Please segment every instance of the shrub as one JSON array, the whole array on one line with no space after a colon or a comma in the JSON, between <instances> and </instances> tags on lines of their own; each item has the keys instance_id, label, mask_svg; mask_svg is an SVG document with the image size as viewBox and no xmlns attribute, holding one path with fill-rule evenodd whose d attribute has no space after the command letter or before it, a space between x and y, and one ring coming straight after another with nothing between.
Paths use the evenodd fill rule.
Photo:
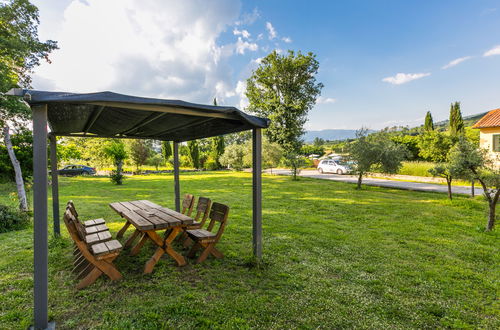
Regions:
<instances>
[{"instance_id":1,"label":"shrub","mask_svg":"<svg viewBox=\"0 0 500 330\"><path fill-rule=\"evenodd\" d=\"M0 205L0 233L12 231L22 229L28 226L29 222L29 216L27 213L18 211L14 209L8 207L4 205Z\"/></svg>"},{"instance_id":2,"label":"shrub","mask_svg":"<svg viewBox=\"0 0 500 330\"><path fill-rule=\"evenodd\" d=\"M204 168L208 170L215 170L219 169L219 167L216 161L210 157L206 160L204 164Z\"/></svg>"},{"instance_id":3,"label":"shrub","mask_svg":"<svg viewBox=\"0 0 500 330\"><path fill-rule=\"evenodd\" d=\"M110 178L111 182L116 183L114 184L121 185L123 183L124 175L120 173L119 173L115 170L114 169L110 175Z\"/></svg>"}]
</instances>

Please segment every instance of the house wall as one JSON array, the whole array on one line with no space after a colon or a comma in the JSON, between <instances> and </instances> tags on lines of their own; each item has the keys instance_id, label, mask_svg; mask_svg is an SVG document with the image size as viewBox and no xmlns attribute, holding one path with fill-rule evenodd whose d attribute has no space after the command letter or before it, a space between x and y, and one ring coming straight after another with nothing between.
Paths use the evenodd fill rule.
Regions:
<instances>
[{"instance_id":1,"label":"house wall","mask_svg":"<svg viewBox=\"0 0 500 330\"><path fill-rule=\"evenodd\" d=\"M493 151L493 135L500 134L500 127L495 127L491 128L481 128L480 131L480 148L488 150L488 154L492 160L496 163L496 165L500 167L500 152L497 152Z\"/></svg>"}]
</instances>

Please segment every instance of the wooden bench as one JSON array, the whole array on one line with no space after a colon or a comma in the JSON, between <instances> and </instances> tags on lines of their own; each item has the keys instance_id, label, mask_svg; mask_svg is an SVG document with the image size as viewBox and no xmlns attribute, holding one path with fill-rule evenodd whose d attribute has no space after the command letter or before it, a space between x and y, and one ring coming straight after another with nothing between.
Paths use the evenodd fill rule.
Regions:
<instances>
[{"instance_id":1,"label":"wooden bench","mask_svg":"<svg viewBox=\"0 0 500 330\"><path fill-rule=\"evenodd\" d=\"M78 289L82 289L94 283L102 274L106 274L111 280L118 280L123 277L112 262L120 253L122 246L118 240L109 240L94 244L87 243L84 239L77 227L79 222L68 207L65 212L63 219L69 233L78 251L75 256L73 272L77 274L77 278L80 280L76 287Z\"/></svg>"},{"instance_id":2,"label":"wooden bench","mask_svg":"<svg viewBox=\"0 0 500 330\"><path fill-rule=\"evenodd\" d=\"M101 218L97 219L89 220L83 222L78 218L78 213L74 204L71 200L67 204L67 209L71 212L73 216L76 220L76 225L77 229L82 237L85 237L84 241L89 244L97 243L107 241L112 239L109 229L105 224L105 220Z\"/></svg>"},{"instance_id":3,"label":"wooden bench","mask_svg":"<svg viewBox=\"0 0 500 330\"><path fill-rule=\"evenodd\" d=\"M202 229L187 230L186 232L190 239L194 240L194 244L187 256L190 258L194 257L196 253L200 248L204 248L204 249L196 261L198 263L204 261L208 256L210 254L217 258L223 258L223 254L215 248L223 233L228 219L229 207L223 204L217 203L213 203L210 213L210 222L206 230ZM211 232L213 231L216 222L221 223L216 233Z\"/></svg>"}]
</instances>

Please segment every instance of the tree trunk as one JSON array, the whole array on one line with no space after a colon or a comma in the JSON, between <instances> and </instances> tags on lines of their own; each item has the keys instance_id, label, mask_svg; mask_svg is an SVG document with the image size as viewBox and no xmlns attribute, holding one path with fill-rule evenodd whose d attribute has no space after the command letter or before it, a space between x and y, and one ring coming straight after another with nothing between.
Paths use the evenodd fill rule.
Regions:
<instances>
[{"instance_id":1,"label":"tree trunk","mask_svg":"<svg viewBox=\"0 0 500 330\"><path fill-rule=\"evenodd\" d=\"M489 210L488 221L486 230L489 231L493 229L495 224L496 212L496 202L493 198L493 200L489 201Z\"/></svg>"},{"instance_id":2,"label":"tree trunk","mask_svg":"<svg viewBox=\"0 0 500 330\"><path fill-rule=\"evenodd\" d=\"M452 194L451 187L452 179L448 177L446 178L448 189L448 196L451 201L452 199Z\"/></svg>"},{"instance_id":3,"label":"tree trunk","mask_svg":"<svg viewBox=\"0 0 500 330\"><path fill-rule=\"evenodd\" d=\"M359 173L357 184L357 188L355 189L361 189L362 179L363 173Z\"/></svg>"},{"instance_id":4,"label":"tree trunk","mask_svg":"<svg viewBox=\"0 0 500 330\"><path fill-rule=\"evenodd\" d=\"M475 195L475 183L474 178L471 182L471 195L474 199Z\"/></svg>"},{"instance_id":5,"label":"tree trunk","mask_svg":"<svg viewBox=\"0 0 500 330\"><path fill-rule=\"evenodd\" d=\"M18 160L15 155L10 137L9 127L6 123L3 129L4 141L12 164L14 169L15 174L15 178L19 202L19 206L21 211L28 211L28 207L25 189L24 182L22 175L22 171Z\"/></svg>"}]
</instances>

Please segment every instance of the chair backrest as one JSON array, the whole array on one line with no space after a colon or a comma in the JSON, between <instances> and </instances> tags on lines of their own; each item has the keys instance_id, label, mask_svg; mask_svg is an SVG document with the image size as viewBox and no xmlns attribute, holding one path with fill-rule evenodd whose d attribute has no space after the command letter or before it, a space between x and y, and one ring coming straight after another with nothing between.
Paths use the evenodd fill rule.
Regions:
<instances>
[{"instance_id":1,"label":"chair backrest","mask_svg":"<svg viewBox=\"0 0 500 330\"><path fill-rule=\"evenodd\" d=\"M84 241L84 234L79 227L80 224L79 224L78 220L74 217L72 212L69 207L67 207L63 217L64 222L67 228L70 235L75 242L80 241Z\"/></svg>"},{"instance_id":2,"label":"chair backrest","mask_svg":"<svg viewBox=\"0 0 500 330\"><path fill-rule=\"evenodd\" d=\"M216 222L220 222L220 225L216 235L216 240L217 242L220 238L224 230L227 223L229 211L229 207L223 204L215 202L212 205L209 218L210 218L210 222L208 227L207 229L208 231L212 231L213 227L214 227Z\"/></svg>"},{"instance_id":3,"label":"chair backrest","mask_svg":"<svg viewBox=\"0 0 500 330\"><path fill-rule=\"evenodd\" d=\"M202 227L206 221L208 217L211 206L212 203L210 199L205 197L199 197L196 209L196 214L194 220L201 223Z\"/></svg>"},{"instance_id":4,"label":"chair backrest","mask_svg":"<svg viewBox=\"0 0 500 330\"><path fill-rule=\"evenodd\" d=\"M195 199L194 195L190 194L185 194L182 204L182 209L181 213L186 215L189 216L191 215L193 208L195 200Z\"/></svg>"},{"instance_id":5,"label":"chair backrest","mask_svg":"<svg viewBox=\"0 0 500 330\"><path fill-rule=\"evenodd\" d=\"M76 208L72 200L71 200L69 201L68 201L67 205L67 209L69 208L74 217L78 220L78 214L76 210Z\"/></svg>"}]
</instances>

